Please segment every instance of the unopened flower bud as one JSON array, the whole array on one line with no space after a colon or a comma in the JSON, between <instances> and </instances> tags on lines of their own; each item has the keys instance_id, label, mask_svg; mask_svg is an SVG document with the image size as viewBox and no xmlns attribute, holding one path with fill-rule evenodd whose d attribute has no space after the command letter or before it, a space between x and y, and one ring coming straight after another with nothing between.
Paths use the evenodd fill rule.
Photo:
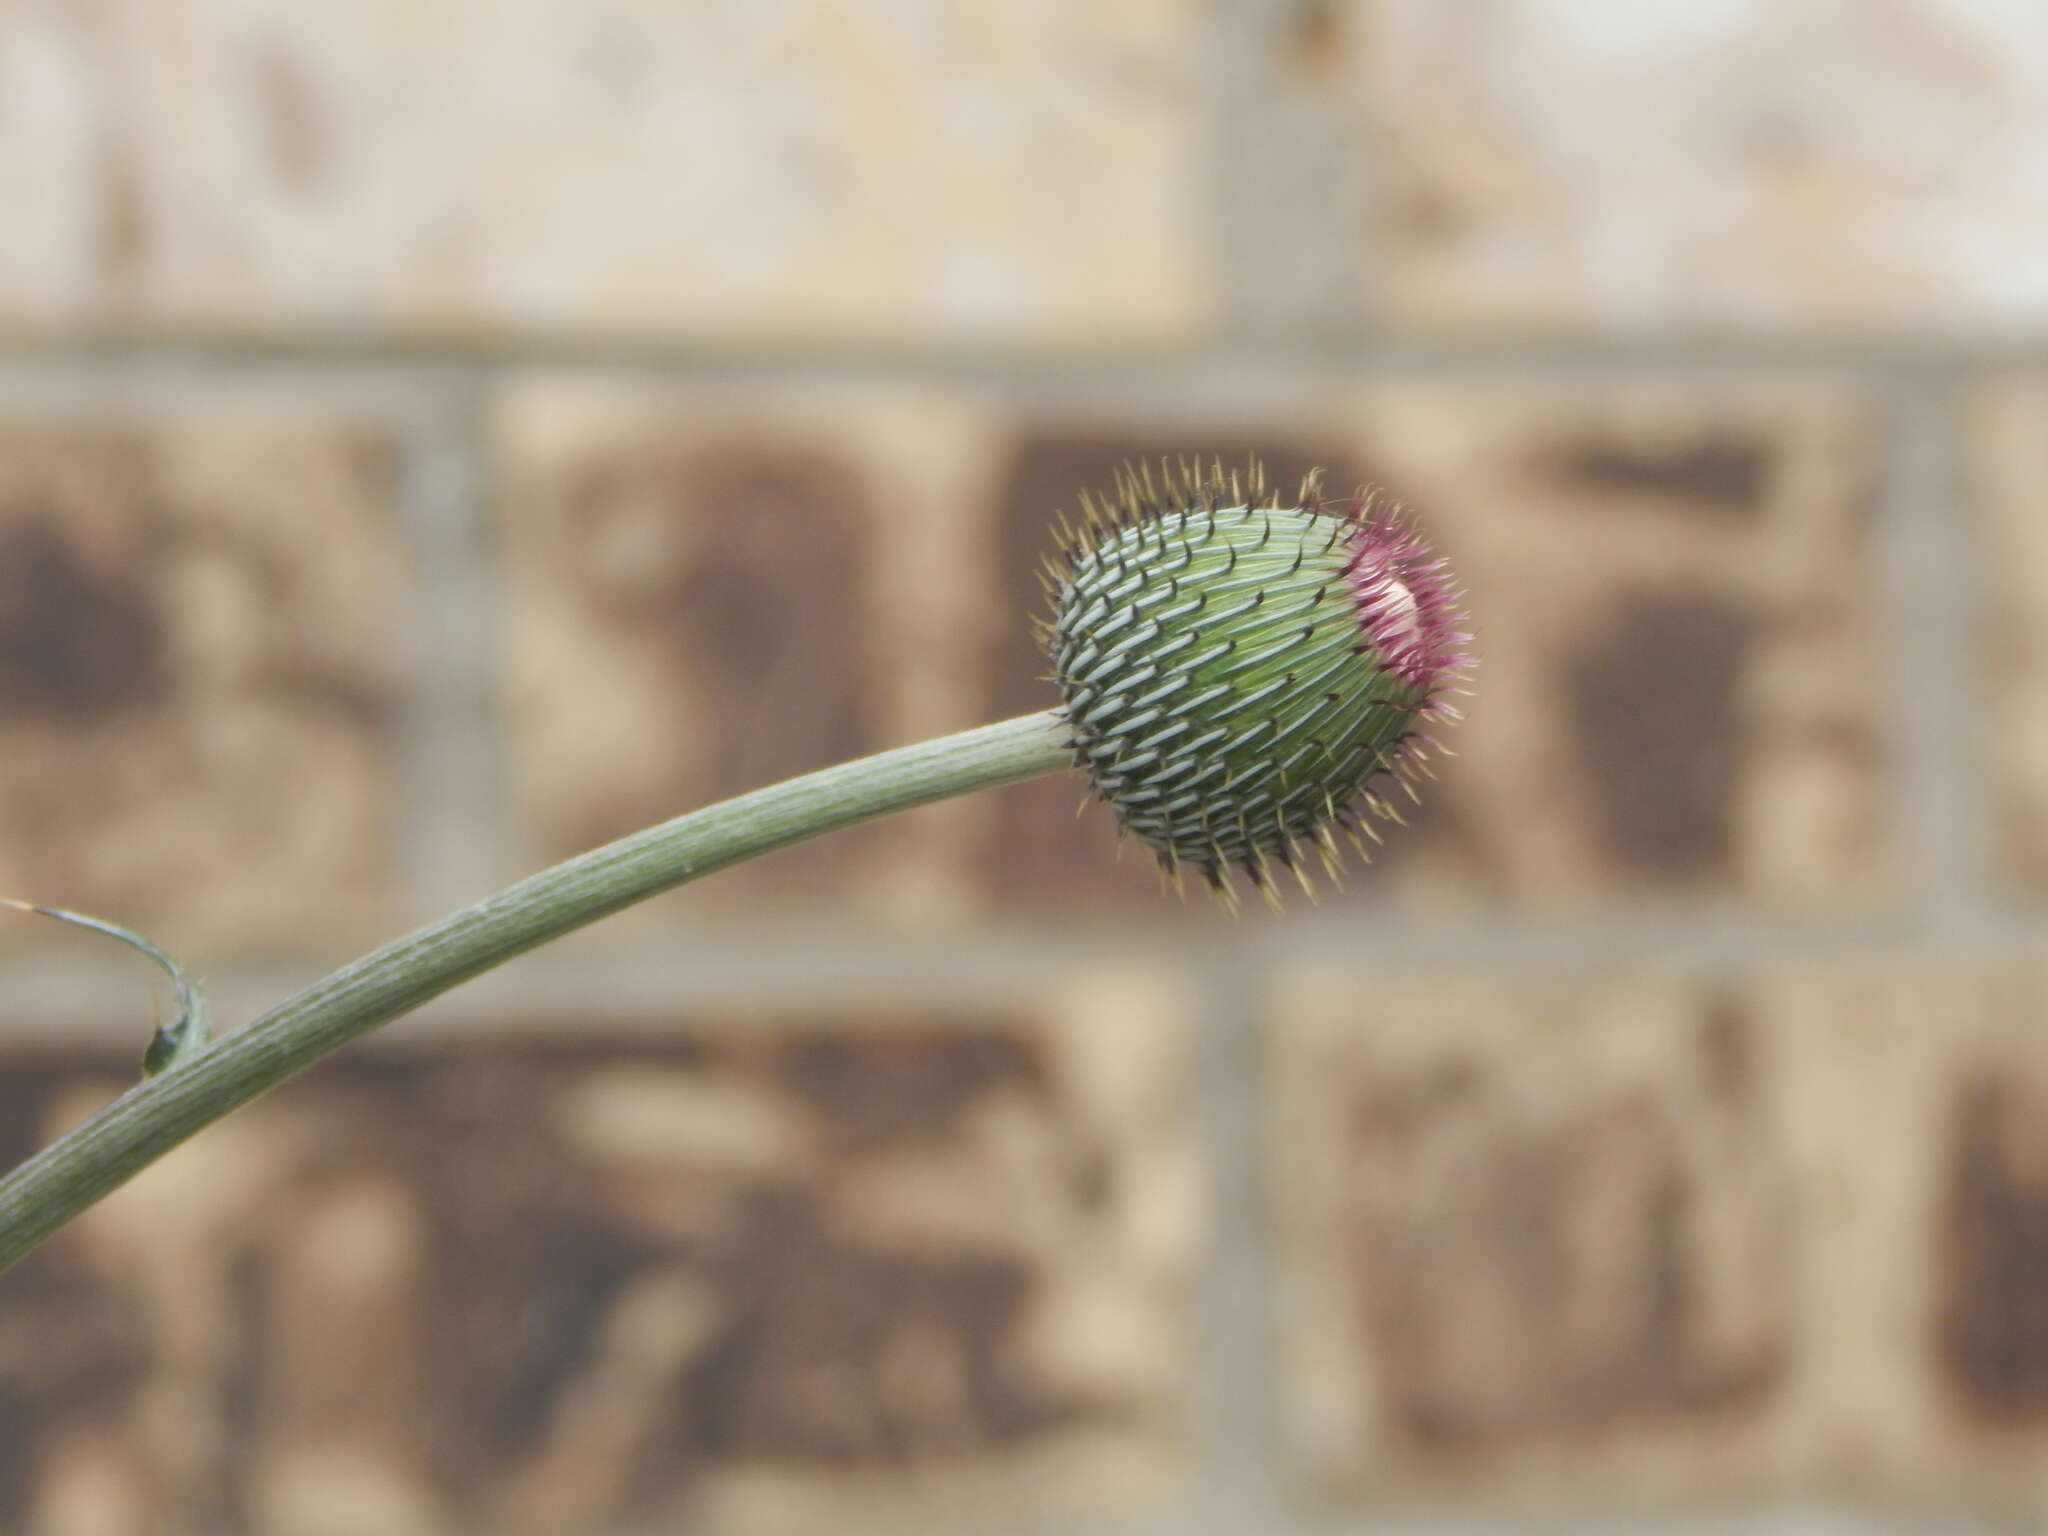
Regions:
<instances>
[{"instance_id":1,"label":"unopened flower bud","mask_svg":"<svg viewBox=\"0 0 2048 1536\"><path fill-rule=\"evenodd\" d=\"M1381 789L1396 783L1413 796L1433 722L1456 715L1448 700L1468 662L1467 641L1447 573L1406 515L1374 494L1326 501L1312 475L1291 501L1266 493L1258 470L1226 475L1220 465L1206 471L1124 473L1110 502L1083 499L1083 527L1067 536L1053 576L1054 615L1045 635L1079 765L1126 829L1151 847L1174 877L1190 867L1226 896L1233 865L1270 896L1274 863L1301 873L1300 851L1312 845L1334 879L1337 829L1378 838L1371 819L1395 814Z\"/></svg>"}]
</instances>

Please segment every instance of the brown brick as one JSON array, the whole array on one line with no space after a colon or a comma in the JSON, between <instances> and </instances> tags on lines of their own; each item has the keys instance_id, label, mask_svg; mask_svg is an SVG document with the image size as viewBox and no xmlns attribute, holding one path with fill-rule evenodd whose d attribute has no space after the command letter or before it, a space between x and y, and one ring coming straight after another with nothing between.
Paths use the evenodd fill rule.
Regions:
<instances>
[{"instance_id":1,"label":"brown brick","mask_svg":"<svg viewBox=\"0 0 2048 1536\"><path fill-rule=\"evenodd\" d=\"M1413 827L1390 838L1378 879L1431 901L1504 899L1541 908L1650 893L1744 899L1774 905L1852 904L1883 899L1887 869L1874 555L1868 517L1872 428L1853 397L1831 385L1756 378L1738 384L1682 385L1652 379L1579 386L1419 386L1382 392L1368 405L1365 456L1423 516L1467 588L1479 660L1466 722L1444 733L1452 750Z\"/></svg>"},{"instance_id":2,"label":"brown brick","mask_svg":"<svg viewBox=\"0 0 2048 1536\"><path fill-rule=\"evenodd\" d=\"M1296 975L1274 998L1290 1420L1295 1451L1318 1482L1365 1497L1471 1504L1666 1505L1760 1496L2036 1512L2048 1504L2048 1327L2037 1298L2048 1272L2048 1164L2038 1136L2048 1075L2038 1024L2048 993L2041 972L1877 964L1732 982L1620 976L1452 981L1324 969Z\"/></svg>"},{"instance_id":3,"label":"brown brick","mask_svg":"<svg viewBox=\"0 0 2048 1536\"><path fill-rule=\"evenodd\" d=\"M986 453L980 412L933 396L862 386L820 391L792 385L670 389L538 383L513 392L498 415L511 763L540 851L556 857L731 794L873 751L976 725L975 666L989 622L983 552L966 517ZM724 873L666 909L708 918L774 907L820 917L940 920L972 907L966 869L974 812L955 802L850 830Z\"/></svg>"},{"instance_id":4,"label":"brown brick","mask_svg":"<svg viewBox=\"0 0 2048 1536\"><path fill-rule=\"evenodd\" d=\"M1322 1481L1387 1498L1545 1496L1637 1499L1757 1488L1774 1470L1770 1433L1798 1353L1793 1187L1775 1113L1770 1018L1743 992L1668 985L1481 984L1314 973L1280 996L1277 1120L1290 1270L1285 1294L1294 1446Z\"/></svg>"},{"instance_id":5,"label":"brown brick","mask_svg":"<svg viewBox=\"0 0 2048 1536\"><path fill-rule=\"evenodd\" d=\"M2036 252L2045 232L2035 187L2045 106L2024 65L2048 44L2048 22L2033 8L1954 7L1921 0L1891 6L1559 7L1534 0L1375 0L1342 11L1352 22L1343 32L1373 210L1362 274L1386 323L1404 327L1588 329L1985 328L2039 323L2048 306Z\"/></svg>"},{"instance_id":6,"label":"brown brick","mask_svg":"<svg viewBox=\"0 0 2048 1536\"><path fill-rule=\"evenodd\" d=\"M1998 818L1994 844L2004 876L2037 892L2048 891L2048 518L2043 517L2039 491L2048 475L2048 380L2021 378L2004 382L1981 397L1972 422L1971 517L1977 556L1974 578L1983 603L1975 618L1981 664L1989 692L1982 702L1977 750L1990 773Z\"/></svg>"},{"instance_id":7,"label":"brown brick","mask_svg":"<svg viewBox=\"0 0 2048 1536\"><path fill-rule=\"evenodd\" d=\"M2048 1504L2048 1324L2039 1296L2048 1286L2048 1167L2038 1130L2048 1101L2048 1053L2039 1024L2048 1008L2048 976L2037 966L1880 968L1803 987L1809 1024L1788 1033L1800 1052L1789 1100L1810 1191L1807 1352L1814 1405L1832 1421L1830 1466L1841 1482L1908 1501L1999 1506L2038 1515Z\"/></svg>"},{"instance_id":8,"label":"brown brick","mask_svg":"<svg viewBox=\"0 0 2048 1536\"><path fill-rule=\"evenodd\" d=\"M9 893L97 913L209 950L294 942L322 948L390 916L395 650L399 574L391 439L351 421L221 409L162 418L0 419L0 859Z\"/></svg>"},{"instance_id":9,"label":"brown brick","mask_svg":"<svg viewBox=\"0 0 2048 1536\"><path fill-rule=\"evenodd\" d=\"M1183 1372L1180 1296L1194 1242L1193 1188L1180 1099L1177 996L1155 975L1098 972L1030 1011L861 1008L680 1020L624 1038L580 1017L514 1040L350 1055L214 1128L165 1168L103 1204L9 1278L11 1327L0 1329L1 1516L14 1531L77 1499L87 1471L149 1514L114 1529L567 1530L780 1518L840 1529L851 1514L1115 1507L1149 1497L1175 1463ZM79 1058L17 1054L0 1076L17 1141L69 1118L105 1088Z\"/></svg>"},{"instance_id":10,"label":"brown brick","mask_svg":"<svg viewBox=\"0 0 2048 1536\"><path fill-rule=\"evenodd\" d=\"M654 9L622 0L540 0L511 21L489 0L427 0L389 12L346 6L225 12L186 0L140 8L41 7L0 16L0 186L7 189L9 239L0 244L0 326L259 331L578 331L633 336L1058 339L1090 343L1183 336L1204 323L1212 304L1200 194L1196 5L1182 0L1105 7L1083 0L956 7L938 0L764 8L743 1Z\"/></svg>"}]
</instances>

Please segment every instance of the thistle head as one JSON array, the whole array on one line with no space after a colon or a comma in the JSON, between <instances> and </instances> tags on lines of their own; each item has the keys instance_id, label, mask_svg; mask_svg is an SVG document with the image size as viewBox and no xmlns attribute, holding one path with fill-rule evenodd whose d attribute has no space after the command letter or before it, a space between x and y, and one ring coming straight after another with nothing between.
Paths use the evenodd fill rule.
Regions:
<instances>
[{"instance_id":1,"label":"thistle head","mask_svg":"<svg viewBox=\"0 0 2048 1536\"><path fill-rule=\"evenodd\" d=\"M1289 499L1268 492L1256 464L1242 474L1212 469L1124 472L1109 499L1082 498L1083 526L1062 531L1062 553L1052 572L1053 617L1043 629L1078 764L1124 828L1148 845L1175 879L1191 868L1228 899L1233 866L1271 898L1275 865L1291 869L1309 890L1300 855L1312 847L1334 880L1340 830L1363 852L1378 817L1399 818L1385 791L1396 786L1413 799L1436 722L1457 715L1449 701L1470 658L1449 576L1406 514L1374 493L1324 500L1315 474Z\"/></svg>"}]
</instances>

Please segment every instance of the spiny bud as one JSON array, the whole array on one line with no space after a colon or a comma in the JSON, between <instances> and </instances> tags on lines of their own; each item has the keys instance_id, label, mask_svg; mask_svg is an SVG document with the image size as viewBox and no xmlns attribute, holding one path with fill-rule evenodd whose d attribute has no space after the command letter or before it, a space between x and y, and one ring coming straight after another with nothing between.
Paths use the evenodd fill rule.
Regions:
<instances>
[{"instance_id":1,"label":"spiny bud","mask_svg":"<svg viewBox=\"0 0 2048 1536\"><path fill-rule=\"evenodd\" d=\"M1122 473L1109 502L1082 497L1083 527L1062 530L1061 557L1050 573L1055 614L1043 631L1079 765L1126 829L1150 846L1173 877L1192 867L1228 900L1233 865L1272 899L1272 865L1285 865L1314 893L1298 859L1303 846L1314 846L1333 881L1339 872L1335 830L1378 838L1372 817L1398 817L1375 781L1392 781L1414 797L1434 721L1457 715L1448 700L1469 659L1448 576L1406 515L1374 493L1325 501L1312 474L1290 502L1266 492L1258 466L1227 475L1219 465Z\"/></svg>"}]
</instances>

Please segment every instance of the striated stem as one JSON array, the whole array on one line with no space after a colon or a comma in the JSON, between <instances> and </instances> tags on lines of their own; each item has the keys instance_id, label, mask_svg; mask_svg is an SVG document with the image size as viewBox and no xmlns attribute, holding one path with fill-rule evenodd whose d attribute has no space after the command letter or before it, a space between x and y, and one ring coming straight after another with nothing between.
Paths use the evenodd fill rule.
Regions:
<instances>
[{"instance_id":1,"label":"striated stem","mask_svg":"<svg viewBox=\"0 0 2048 1536\"><path fill-rule=\"evenodd\" d=\"M1046 711L860 759L761 789L676 818L570 859L380 948L304 989L187 1061L136 1086L0 1181L0 1270L13 1263L63 1223L189 1136L360 1034L531 948L692 879L813 836L958 794L1042 775L1070 765L1064 722Z\"/></svg>"}]
</instances>

